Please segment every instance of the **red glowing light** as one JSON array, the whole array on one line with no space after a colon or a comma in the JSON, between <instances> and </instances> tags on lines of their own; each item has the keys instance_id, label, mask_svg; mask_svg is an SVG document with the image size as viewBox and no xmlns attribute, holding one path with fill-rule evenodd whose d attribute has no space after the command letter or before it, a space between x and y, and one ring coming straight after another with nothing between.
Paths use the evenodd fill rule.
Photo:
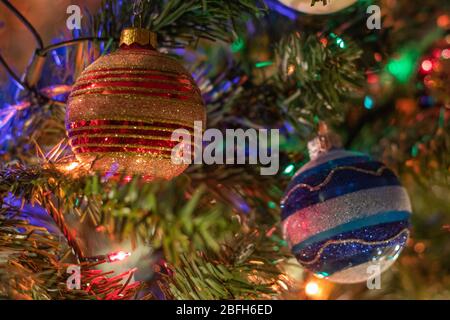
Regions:
<instances>
[{"instance_id":1,"label":"red glowing light","mask_svg":"<svg viewBox=\"0 0 450 320\"><path fill-rule=\"evenodd\" d=\"M444 49L441 54L442 58L446 59L450 59L450 49Z\"/></svg>"},{"instance_id":2,"label":"red glowing light","mask_svg":"<svg viewBox=\"0 0 450 320\"><path fill-rule=\"evenodd\" d=\"M450 24L450 17L447 15L442 15L438 17L436 23L437 21L437 25L441 28L447 28Z\"/></svg>"},{"instance_id":3,"label":"red glowing light","mask_svg":"<svg viewBox=\"0 0 450 320\"><path fill-rule=\"evenodd\" d=\"M432 70L433 66L432 62L429 60L424 60L421 65L422 70L426 72L428 72Z\"/></svg>"},{"instance_id":4,"label":"red glowing light","mask_svg":"<svg viewBox=\"0 0 450 320\"><path fill-rule=\"evenodd\" d=\"M122 251L121 251L108 255L109 260L112 262L118 261L122 261L131 255L131 253Z\"/></svg>"},{"instance_id":5,"label":"red glowing light","mask_svg":"<svg viewBox=\"0 0 450 320\"><path fill-rule=\"evenodd\" d=\"M379 78L378 75L371 73L367 75L367 82L370 84L375 84L379 82Z\"/></svg>"},{"instance_id":6,"label":"red glowing light","mask_svg":"<svg viewBox=\"0 0 450 320\"><path fill-rule=\"evenodd\" d=\"M101 225L101 226L96 227L96 231L98 232L102 232L106 231L106 230L105 226Z\"/></svg>"},{"instance_id":7,"label":"red glowing light","mask_svg":"<svg viewBox=\"0 0 450 320\"><path fill-rule=\"evenodd\" d=\"M377 53L374 54L374 58L377 62L381 62L382 60L382 56L381 54L377 52Z\"/></svg>"}]
</instances>

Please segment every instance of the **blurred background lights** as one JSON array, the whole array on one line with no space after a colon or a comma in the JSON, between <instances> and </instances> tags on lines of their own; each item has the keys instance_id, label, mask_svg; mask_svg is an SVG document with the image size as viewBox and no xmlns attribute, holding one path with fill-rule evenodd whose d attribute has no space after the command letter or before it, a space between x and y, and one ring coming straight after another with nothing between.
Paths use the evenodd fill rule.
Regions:
<instances>
[{"instance_id":1,"label":"blurred background lights","mask_svg":"<svg viewBox=\"0 0 450 320\"><path fill-rule=\"evenodd\" d=\"M369 110L373 108L374 104L374 103L373 99L369 96L365 96L364 101L364 107Z\"/></svg>"},{"instance_id":2,"label":"blurred background lights","mask_svg":"<svg viewBox=\"0 0 450 320\"><path fill-rule=\"evenodd\" d=\"M423 71L428 72L432 70L433 65L431 61L427 59L422 62L421 67Z\"/></svg>"},{"instance_id":3,"label":"blurred background lights","mask_svg":"<svg viewBox=\"0 0 450 320\"><path fill-rule=\"evenodd\" d=\"M449 59L450 57L450 49L444 49L441 54L442 58L445 59Z\"/></svg>"}]
</instances>

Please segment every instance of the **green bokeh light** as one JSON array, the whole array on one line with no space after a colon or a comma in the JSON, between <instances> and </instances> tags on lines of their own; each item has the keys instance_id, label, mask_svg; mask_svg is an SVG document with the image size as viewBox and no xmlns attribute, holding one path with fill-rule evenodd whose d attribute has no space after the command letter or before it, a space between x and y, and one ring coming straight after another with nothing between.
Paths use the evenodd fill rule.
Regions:
<instances>
[{"instance_id":1,"label":"green bokeh light","mask_svg":"<svg viewBox=\"0 0 450 320\"><path fill-rule=\"evenodd\" d=\"M288 175L292 173L294 171L295 167L293 164L291 164L287 166L283 172L284 174Z\"/></svg>"},{"instance_id":2,"label":"green bokeh light","mask_svg":"<svg viewBox=\"0 0 450 320\"><path fill-rule=\"evenodd\" d=\"M231 45L231 51L234 53L241 51L245 46L245 44L242 38L238 37Z\"/></svg>"},{"instance_id":3,"label":"green bokeh light","mask_svg":"<svg viewBox=\"0 0 450 320\"><path fill-rule=\"evenodd\" d=\"M258 68L263 68L271 65L274 63L271 61L261 61L263 62L258 62L254 65Z\"/></svg>"},{"instance_id":4,"label":"green bokeh light","mask_svg":"<svg viewBox=\"0 0 450 320\"><path fill-rule=\"evenodd\" d=\"M415 71L417 63L419 56L419 52L413 49L412 50L404 51L399 57L388 62L387 67L388 72L394 76L399 82L403 83L407 83Z\"/></svg>"}]
</instances>

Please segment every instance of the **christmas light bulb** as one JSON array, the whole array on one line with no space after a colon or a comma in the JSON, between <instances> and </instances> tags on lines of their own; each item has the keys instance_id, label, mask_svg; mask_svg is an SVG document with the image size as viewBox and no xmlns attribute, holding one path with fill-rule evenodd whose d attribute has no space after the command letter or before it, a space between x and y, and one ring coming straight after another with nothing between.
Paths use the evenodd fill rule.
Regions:
<instances>
[{"instance_id":1,"label":"christmas light bulb","mask_svg":"<svg viewBox=\"0 0 450 320\"><path fill-rule=\"evenodd\" d=\"M108 260L111 262L122 261L124 260L131 255L131 253L122 251L118 251L120 252L113 253L109 255L108 256Z\"/></svg>"},{"instance_id":2,"label":"christmas light bulb","mask_svg":"<svg viewBox=\"0 0 450 320\"><path fill-rule=\"evenodd\" d=\"M320 289L319 285L315 282L313 281L311 281L307 283L305 287L305 293L309 296L315 296L319 294L320 293Z\"/></svg>"}]
</instances>

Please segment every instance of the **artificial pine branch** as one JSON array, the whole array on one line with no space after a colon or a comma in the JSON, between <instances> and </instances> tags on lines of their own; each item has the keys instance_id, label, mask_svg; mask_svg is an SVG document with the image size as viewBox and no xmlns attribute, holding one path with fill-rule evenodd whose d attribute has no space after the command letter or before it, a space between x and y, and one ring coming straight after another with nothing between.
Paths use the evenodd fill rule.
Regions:
<instances>
[{"instance_id":1,"label":"artificial pine branch","mask_svg":"<svg viewBox=\"0 0 450 320\"><path fill-rule=\"evenodd\" d=\"M193 44L202 38L212 40L232 41L233 36L247 19L260 16L265 11L265 5L263 1L255 0L236 0L231 1L213 0L171 0L167 1L160 0L156 1L144 1L142 17L142 26L158 33L163 46L170 47L178 47ZM118 39L122 28L132 25L133 8L132 4L128 5L119 4L117 0L105 0L99 13L92 15L89 29L93 34Z\"/></svg>"},{"instance_id":2,"label":"artificial pine branch","mask_svg":"<svg viewBox=\"0 0 450 320\"><path fill-rule=\"evenodd\" d=\"M314 123L314 116L331 122L332 118L342 120L346 107L345 102L356 96L357 91L361 89L361 84L364 78L363 72L358 65L362 52L360 48L350 40L333 35L329 37L312 35L301 35L296 32L280 40L276 48L276 60L278 61L279 71L275 76L274 81L277 86L283 86L283 93L289 93L296 98L287 98L287 109L297 118L303 118L306 122Z\"/></svg>"},{"instance_id":3,"label":"artificial pine branch","mask_svg":"<svg viewBox=\"0 0 450 320\"><path fill-rule=\"evenodd\" d=\"M264 233L263 228L259 228L239 236L223 248L219 255L207 255L201 252L194 255L183 255L181 264L170 268L173 275L167 278L164 284L167 294L176 299L218 299L222 300L229 299L261 299L273 297L288 287L287 278L283 276L279 265L286 256L282 252L279 242L268 233ZM274 246L279 248L274 251Z\"/></svg>"},{"instance_id":4,"label":"artificial pine branch","mask_svg":"<svg viewBox=\"0 0 450 320\"><path fill-rule=\"evenodd\" d=\"M78 255L82 253L77 247L77 241L72 238L65 220L71 215L82 221L86 218L94 222L96 227L105 226L109 233L119 239L132 237L152 244L154 249L163 248L167 260L176 263L180 253L191 250L207 250L218 251L221 241L226 239L226 235L232 233L238 226L229 208L206 194L203 187L193 189L189 185L189 179L182 177L169 182L145 183L137 177L130 182L125 184L118 181L102 181L98 175L90 175L83 169L79 169L82 173L73 172L66 174L57 169L56 165L48 163L43 166L27 167L17 164L0 169L0 198L4 198L10 194L26 202L42 205L54 219L71 246Z\"/></svg>"},{"instance_id":5,"label":"artificial pine branch","mask_svg":"<svg viewBox=\"0 0 450 320\"><path fill-rule=\"evenodd\" d=\"M129 284L125 281L133 274L127 273L113 276L109 273L105 273L94 269L96 265L87 263L80 265L81 269L82 289L70 289L67 285L68 275L67 270L70 263L64 259L69 255L69 247L56 235L49 233L47 229L30 225L26 219L21 218L21 209L2 206L0 210L0 298L7 299L45 300L54 299L130 299L137 298L137 294L143 287L138 283Z\"/></svg>"},{"instance_id":6,"label":"artificial pine branch","mask_svg":"<svg viewBox=\"0 0 450 320\"><path fill-rule=\"evenodd\" d=\"M28 163L33 163L34 150L32 141L35 140L46 145L52 145L58 141L65 133L63 124L64 114L64 109L53 103L49 102L39 101L31 97L24 98L23 102L17 105L7 107L1 111L0 116L5 123L0 127L0 134L4 137L2 149L3 161L10 161L18 159Z\"/></svg>"},{"instance_id":7,"label":"artificial pine branch","mask_svg":"<svg viewBox=\"0 0 450 320\"><path fill-rule=\"evenodd\" d=\"M92 200L85 201L89 204L95 203L100 214L99 221L106 226L121 226L120 231L148 238L155 248L163 247L166 259L182 274L187 267L182 264L187 262L179 259L181 255L199 250L219 256L221 262L209 261L208 267L221 269L220 265L224 263L232 265L233 278L228 279L229 292L234 296L240 295L257 296L261 294L276 294L270 287L277 281L277 268L273 263L279 256L279 251L271 249L278 244L271 238L267 238L256 231L246 238L235 241L225 249L218 250L220 243L227 239L220 237L218 232L222 227L222 233L227 234L237 232L239 228L229 227L230 220L217 203L210 209L204 206L210 201L203 197L203 189L197 189L185 204L180 202L181 194L175 190L184 190L180 193L189 192L189 188L178 186L172 183L138 185L138 180L134 180L128 184L113 183L109 188L101 188L96 176L73 179L50 166L46 169L38 167L31 169L16 165L0 171L1 196L5 196L8 192L27 201L40 203L47 207L42 199L49 199L49 193L66 200L61 205L59 214L68 214L71 207L87 210L83 203L76 204L77 199L86 199L86 195ZM247 280L247 277L256 277L256 282ZM197 212L199 203L202 202L201 212ZM91 197L100 197L93 202ZM157 230L150 234L149 230ZM126 237L124 233L118 237ZM127 223L131 227L124 227Z\"/></svg>"}]
</instances>

